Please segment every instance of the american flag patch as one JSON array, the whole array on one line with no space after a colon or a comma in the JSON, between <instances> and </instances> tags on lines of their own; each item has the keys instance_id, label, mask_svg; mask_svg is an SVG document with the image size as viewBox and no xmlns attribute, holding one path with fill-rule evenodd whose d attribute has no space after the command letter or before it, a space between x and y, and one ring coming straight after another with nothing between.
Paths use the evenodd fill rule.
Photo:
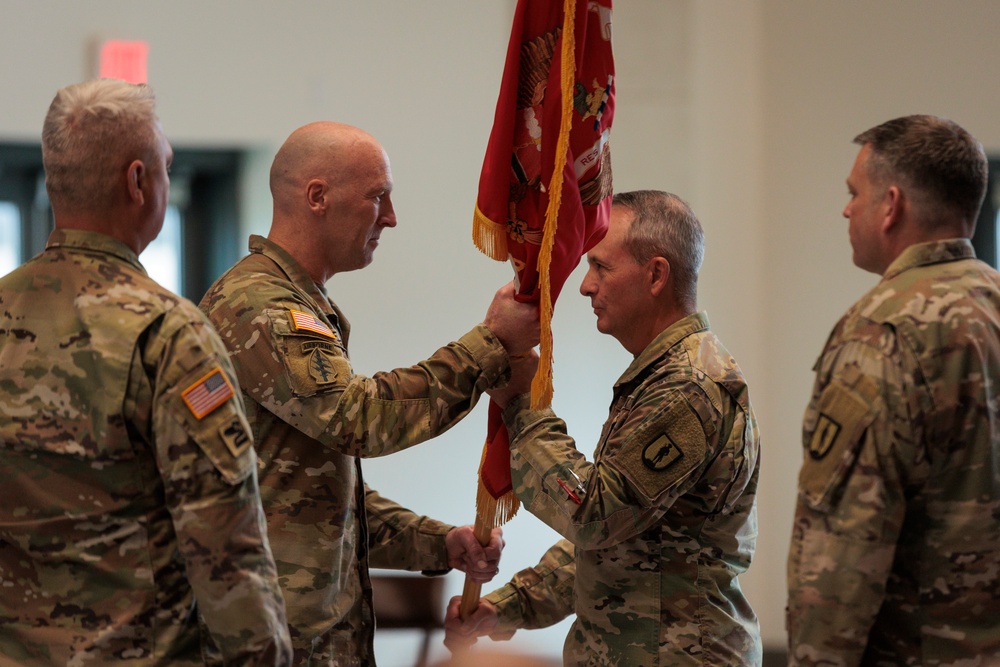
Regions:
<instances>
[{"instance_id":1,"label":"american flag patch","mask_svg":"<svg viewBox=\"0 0 1000 667\"><path fill-rule=\"evenodd\" d=\"M336 340L338 335L328 326L312 315L308 313L296 310L290 310L293 325L297 331L304 330L314 332L330 338Z\"/></svg>"},{"instance_id":2,"label":"american flag patch","mask_svg":"<svg viewBox=\"0 0 1000 667\"><path fill-rule=\"evenodd\" d=\"M201 419L234 396L234 391L227 378L220 368L216 368L182 392L182 398L197 419Z\"/></svg>"}]
</instances>

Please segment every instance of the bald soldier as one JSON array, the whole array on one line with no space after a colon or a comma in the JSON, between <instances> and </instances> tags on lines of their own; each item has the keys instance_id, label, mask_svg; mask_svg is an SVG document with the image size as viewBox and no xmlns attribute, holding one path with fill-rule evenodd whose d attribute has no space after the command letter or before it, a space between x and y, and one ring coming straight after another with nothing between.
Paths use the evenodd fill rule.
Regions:
<instances>
[{"instance_id":1,"label":"bald soldier","mask_svg":"<svg viewBox=\"0 0 1000 667\"><path fill-rule=\"evenodd\" d=\"M364 377L353 373L347 350L350 328L347 319L328 295L324 284L338 273L364 268L370 263L383 231L396 225L389 159L379 143L361 129L324 121L296 129L278 151L271 170L273 221L267 238L251 236L250 253L211 287L201 304L227 344L244 393L262 467L260 475L264 508L287 605L296 663L313 665L373 665L373 612L368 566L432 572L458 567L480 583L493 577L503 542L497 529L484 552L467 526L458 528L412 513L365 487L360 458L389 455L440 434L469 413L485 390L505 384L509 377L509 356L527 352L539 341L536 307L515 302L511 284L498 291L482 323L417 365Z\"/></svg>"},{"instance_id":2,"label":"bald soldier","mask_svg":"<svg viewBox=\"0 0 1000 667\"><path fill-rule=\"evenodd\" d=\"M212 639L230 665L289 665L291 650L274 562L267 545L248 424L225 348L198 308L149 279L137 256L160 232L168 199L171 150L156 114L151 89L105 78L63 88L52 101L42 131L42 153L55 225L43 252L0 280L0 665L138 665L182 667L202 665L202 639Z\"/></svg>"}]
</instances>

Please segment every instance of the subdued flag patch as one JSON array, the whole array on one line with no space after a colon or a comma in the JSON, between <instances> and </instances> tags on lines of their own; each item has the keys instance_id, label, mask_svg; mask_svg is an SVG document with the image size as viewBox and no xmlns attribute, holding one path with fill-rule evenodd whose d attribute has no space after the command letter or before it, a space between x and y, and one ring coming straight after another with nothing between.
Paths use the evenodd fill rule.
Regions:
<instances>
[{"instance_id":1,"label":"subdued flag patch","mask_svg":"<svg viewBox=\"0 0 1000 667\"><path fill-rule=\"evenodd\" d=\"M197 419L201 419L234 396L233 388L220 368L217 367L182 392L182 398Z\"/></svg>"},{"instance_id":2,"label":"subdued flag patch","mask_svg":"<svg viewBox=\"0 0 1000 667\"><path fill-rule=\"evenodd\" d=\"M311 314L301 311L291 309L289 312L291 316L294 328L298 331L304 330L320 334L336 340L338 335L328 326Z\"/></svg>"}]
</instances>

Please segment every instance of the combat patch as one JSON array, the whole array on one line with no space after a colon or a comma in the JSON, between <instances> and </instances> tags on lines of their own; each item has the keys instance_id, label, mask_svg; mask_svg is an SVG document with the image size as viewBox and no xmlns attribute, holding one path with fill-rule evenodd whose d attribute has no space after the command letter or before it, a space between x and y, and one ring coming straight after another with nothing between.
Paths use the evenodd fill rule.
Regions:
<instances>
[{"instance_id":1,"label":"combat patch","mask_svg":"<svg viewBox=\"0 0 1000 667\"><path fill-rule=\"evenodd\" d=\"M201 378L182 392L182 398L193 415L200 420L234 396L234 390L228 379L219 367L215 368Z\"/></svg>"},{"instance_id":2,"label":"combat patch","mask_svg":"<svg viewBox=\"0 0 1000 667\"><path fill-rule=\"evenodd\" d=\"M337 334L326 324L314 316L308 313L290 308L288 312L293 330L298 331L307 331L319 334L335 340L338 338Z\"/></svg>"},{"instance_id":3,"label":"combat patch","mask_svg":"<svg viewBox=\"0 0 1000 667\"><path fill-rule=\"evenodd\" d=\"M632 484L647 502L653 503L659 497L687 475L691 470L702 462L707 448L707 440L700 419L685 399L676 399L660 413L640 424L624 441L619 451L612 457L611 462Z\"/></svg>"},{"instance_id":4,"label":"combat patch","mask_svg":"<svg viewBox=\"0 0 1000 667\"><path fill-rule=\"evenodd\" d=\"M807 425L804 436L808 455L804 459L799 478L800 495L814 510L826 512L832 510L853 466L862 442L864 433L875 417L874 396L870 400L835 378L823 391L818 400L816 422L810 433Z\"/></svg>"}]
</instances>

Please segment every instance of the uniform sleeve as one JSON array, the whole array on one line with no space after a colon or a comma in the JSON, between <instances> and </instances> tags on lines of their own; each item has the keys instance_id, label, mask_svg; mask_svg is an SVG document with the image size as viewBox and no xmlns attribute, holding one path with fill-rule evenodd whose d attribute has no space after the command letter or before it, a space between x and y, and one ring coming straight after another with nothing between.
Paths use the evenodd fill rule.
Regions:
<instances>
[{"instance_id":1,"label":"uniform sleeve","mask_svg":"<svg viewBox=\"0 0 1000 667\"><path fill-rule=\"evenodd\" d=\"M890 333L879 345L851 341L821 359L816 388L804 421L803 438L805 453L799 477L799 490L788 563L789 594L786 621L789 637L789 664L802 665L838 664L860 665L869 633L883 600L905 514L907 476L917 458L912 393L904 390L903 352L898 349Z\"/></svg>"},{"instance_id":2,"label":"uniform sleeve","mask_svg":"<svg viewBox=\"0 0 1000 667\"><path fill-rule=\"evenodd\" d=\"M339 453L360 457L376 457L396 452L441 434L472 410L485 390L508 381L509 373L507 353L490 330L481 325L414 366L378 373L371 377L354 374L336 324L293 295L270 285L227 285L223 296L215 295L204 305L230 350L245 393L284 422ZM259 300L266 305L257 309L257 302L244 302L246 289L265 293ZM267 289L276 292L268 298Z\"/></svg>"},{"instance_id":3,"label":"uniform sleeve","mask_svg":"<svg viewBox=\"0 0 1000 667\"><path fill-rule=\"evenodd\" d=\"M371 567L425 572L429 574L444 573L449 569L445 537L453 526L417 514L380 495L365 485L365 506L367 514L369 531L369 560Z\"/></svg>"},{"instance_id":4,"label":"uniform sleeve","mask_svg":"<svg viewBox=\"0 0 1000 667\"><path fill-rule=\"evenodd\" d=\"M182 305L171 310L157 331L150 331L141 354L147 377L151 377L150 395L135 400L152 400L152 423L157 461L182 560L202 618L228 665L290 665L291 653L284 605L276 577L276 569L267 540L256 475L256 459L236 380L221 343L203 317L191 306Z\"/></svg>"},{"instance_id":5,"label":"uniform sleeve","mask_svg":"<svg viewBox=\"0 0 1000 667\"><path fill-rule=\"evenodd\" d=\"M550 626L575 613L574 607L575 563L573 545L566 540L560 540L545 553L537 565L520 571L504 586L486 595L485 599L496 606L498 613L498 625L491 635L493 639L509 639L517 629L536 629Z\"/></svg>"},{"instance_id":6,"label":"uniform sleeve","mask_svg":"<svg viewBox=\"0 0 1000 667\"><path fill-rule=\"evenodd\" d=\"M682 390L664 384L629 398L629 406L607 423L593 463L577 450L574 440L567 435L565 423L548 410L530 410L528 396L517 397L503 413L511 444L511 465L515 491L526 509L583 550L606 548L633 538L660 521L675 499L689 490L698 480L709 459L707 427L714 432L718 420L715 414L698 416L708 403L700 399L693 404Z\"/></svg>"}]
</instances>

